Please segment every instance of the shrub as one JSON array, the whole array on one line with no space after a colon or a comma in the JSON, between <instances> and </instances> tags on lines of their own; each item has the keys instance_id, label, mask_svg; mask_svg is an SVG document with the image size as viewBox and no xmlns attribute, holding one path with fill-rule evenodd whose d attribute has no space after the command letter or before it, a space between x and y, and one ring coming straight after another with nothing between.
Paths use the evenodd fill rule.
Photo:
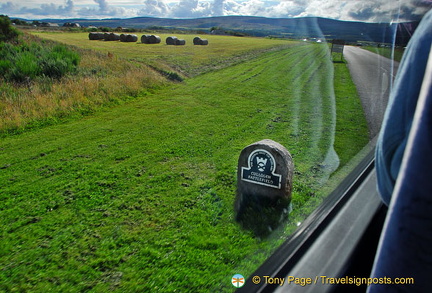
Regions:
<instances>
[{"instance_id":1,"label":"shrub","mask_svg":"<svg viewBox=\"0 0 432 293\"><path fill-rule=\"evenodd\" d=\"M13 45L5 43L0 44L0 54L2 57L2 61L0 64L0 70L5 80L19 83L31 81L37 77L46 77L59 79L68 73L74 72L79 64L80 58L78 54L61 45L56 45L52 47L46 46L42 46L34 42L29 44L25 43L18 45Z\"/></svg>"},{"instance_id":2,"label":"shrub","mask_svg":"<svg viewBox=\"0 0 432 293\"><path fill-rule=\"evenodd\" d=\"M26 51L17 55L11 67L10 71L9 76L13 81L20 82L24 82L29 81L40 75L40 70L37 57L30 52Z\"/></svg>"},{"instance_id":3,"label":"shrub","mask_svg":"<svg viewBox=\"0 0 432 293\"><path fill-rule=\"evenodd\" d=\"M60 78L66 74L70 72L74 72L79 63L79 55L69 50L64 46L60 45L56 45L51 51L45 54L43 60L41 60L42 74L49 77L56 78Z\"/></svg>"},{"instance_id":4,"label":"shrub","mask_svg":"<svg viewBox=\"0 0 432 293\"><path fill-rule=\"evenodd\" d=\"M0 15L0 42L10 41L14 40L18 37L19 33L15 28L11 26L11 22L9 17L4 15Z\"/></svg>"},{"instance_id":5,"label":"shrub","mask_svg":"<svg viewBox=\"0 0 432 293\"><path fill-rule=\"evenodd\" d=\"M11 62L7 60L4 60L0 59L0 75L4 76L8 70L11 65Z\"/></svg>"}]
</instances>

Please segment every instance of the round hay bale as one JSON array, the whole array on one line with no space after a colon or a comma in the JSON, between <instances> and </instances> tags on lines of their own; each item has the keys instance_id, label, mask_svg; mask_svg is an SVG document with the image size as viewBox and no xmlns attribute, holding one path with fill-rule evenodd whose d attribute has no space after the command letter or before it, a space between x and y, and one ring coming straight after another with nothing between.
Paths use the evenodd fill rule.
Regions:
<instances>
[{"instance_id":1,"label":"round hay bale","mask_svg":"<svg viewBox=\"0 0 432 293\"><path fill-rule=\"evenodd\" d=\"M185 45L186 43L187 42L183 39L178 39L175 41L175 45Z\"/></svg>"},{"instance_id":2,"label":"round hay bale","mask_svg":"<svg viewBox=\"0 0 432 293\"><path fill-rule=\"evenodd\" d=\"M89 35L89 40L98 40L99 38L98 33L94 32L90 32Z\"/></svg>"},{"instance_id":3,"label":"round hay bale","mask_svg":"<svg viewBox=\"0 0 432 293\"><path fill-rule=\"evenodd\" d=\"M169 36L171 37L167 37L166 40L166 44L169 45L174 45L176 44L176 40L178 40L178 38L174 36Z\"/></svg>"},{"instance_id":4,"label":"round hay bale","mask_svg":"<svg viewBox=\"0 0 432 293\"><path fill-rule=\"evenodd\" d=\"M148 44L150 44L150 35L142 35L141 39L141 43Z\"/></svg>"},{"instance_id":5,"label":"round hay bale","mask_svg":"<svg viewBox=\"0 0 432 293\"><path fill-rule=\"evenodd\" d=\"M200 45L201 41L201 38L199 37L195 37L193 40L193 44L196 45Z\"/></svg>"},{"instance_id":6,"label":"round hay bale","mask_svg":"<svg viewBox=\"0 0 432 293\"><path fill-rule=\"evenodd\" d=\"M150 39L150 43L153 44L157 44L161 42L161 38L159 36L155 35L152 35L148 38Z\"/></svg>"},{"instance_id":7,"label":"round hay bale","mask_svg":"<svg viewBox=\"0 0 432 293\"><path fill-rule=\"evenodd\" d=\"M120 36L119 34L111 33L110 35L110 39L113 41L117 41L120 40Z\"/></svg>"},{"instance_id":8,"label":"round hay bale","mask_svg":"<svg viewBox=\"0 0 432 293\"><path fill-rule=\"evenodd\" d=\"M128 36L125 34L121 34L120 37L120 41L122 42L126 42L126 38Z\"/></svg>"},{"instance_id":9,"label":"round hay bale","mask_svg":"<svg viewBox=\"0 0 432 293\"><path fill-rule=\"evenodd\" d=\"M105 33L104 36L105 41L116 41L120 40L120 35L115 33Z\"/></svg>"},{"instance_id":10,"label":"round hay bale","mask_svg":"<svg viewBox=\"0 0 432 293\"><path fill-rule=\"evenodd\" d=\"M119 34L111 33L105 33L104 36L105 41L118 41L120 40L120 36Z\"/></svg>"},{"instance_id":11,"label":"round hay bale","mask_svg":"<svg viewBox=\"0 0 432 293\"><path fill-rule=\"evenodd\" d=\"M104 40L104 34L105 33L101 32L96 33L98 34L98 40Z\"/></svg>"},{"instance_id":12,"label":"round hay bale","mask_svg":"<svg viewBox=\"0 0 432 293\"><path fill-rule=\"evenodd\" d=\"M202 39L199 37L195 37L193 40L194 45L208 45L208 40L206 39Z\"/></svg>"},{"instance_id":13,"label":"round hay bale","mask_svg":"<svg viewBox=\"0 0 432 293\"><path fill-rule=\"evenodd\" d=\"M128 34L127 36L126 34L125 42L137 42L138 38L138 36L134 34Z\"/></svg>"}]
</instances>

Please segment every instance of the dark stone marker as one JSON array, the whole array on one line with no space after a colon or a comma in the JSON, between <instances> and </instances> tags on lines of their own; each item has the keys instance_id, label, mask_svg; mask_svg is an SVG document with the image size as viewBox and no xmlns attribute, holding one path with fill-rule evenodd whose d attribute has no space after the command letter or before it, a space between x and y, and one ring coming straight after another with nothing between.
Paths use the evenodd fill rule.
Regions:
<instances>
[{"instance_id":1,"label":"dark stone marker","mask_svg":"<svg viewBox=\"0 0 432 293\"><path fill-rule=\"evenodd\" d=\"M264 236L277 227L288 214L291 200L292 184L292 180L294 165L290 154L287 149L280 144L274 141L266 139L250 145L243 149L238 160L237 193L235 204L236 220L245 228L253 231L259 236Z\"/></svg>"}]
</instances>

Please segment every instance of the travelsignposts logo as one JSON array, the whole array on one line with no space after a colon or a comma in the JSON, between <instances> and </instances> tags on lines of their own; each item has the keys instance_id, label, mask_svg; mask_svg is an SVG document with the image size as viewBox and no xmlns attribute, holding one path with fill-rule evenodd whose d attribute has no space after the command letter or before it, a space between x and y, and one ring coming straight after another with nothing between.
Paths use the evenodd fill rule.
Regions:
<instances>
[{"instance_id":1,"label":"travelsignposts logo","mask_svg":"<svg viewBox=\"0 0 432 293\"><path fill-rule=\"evenodd\" d=\"M237 274L233 276L231 282L234 287L238 288L242 287L245 283L245 281L244 277L240 274Z\"/></svg>"}]
</instances>

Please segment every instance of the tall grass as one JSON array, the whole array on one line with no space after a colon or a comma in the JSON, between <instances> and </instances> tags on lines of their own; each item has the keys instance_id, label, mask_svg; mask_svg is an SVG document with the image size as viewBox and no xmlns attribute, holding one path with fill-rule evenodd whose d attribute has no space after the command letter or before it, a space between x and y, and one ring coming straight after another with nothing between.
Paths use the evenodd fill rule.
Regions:
<instances>
[{"instance_id":1,"label":"tall grass","mask_svg":"<svg viewBox=\"0 0 432 293\"><path fill-rule=\"evenodd\" d=\"M0 67L7 71L3 79L0 83L0 132L14 132L42 125L56 123L60 119L95 111L100 107L105 105L116 104L145 93L161 85L166 83L166 78L152 68L141 63L133 63L112 55L106 55L88 50L72 49L65 49L65 46L45 42L33 37L27 36L22 47L14 48L8 44L3 45L3 49L14 52L21 51L21 53L0 63ZM74 71L79 59L81 60L75 74L71 75L65 73ZM15 67L4 69L5 65L13 63ZM14 80L21 83L8 82L9 77ZM44 52L42 56L36 52ZM52 50L45 49L52 46Z\"/></svg>"},{"instance_id":2,"label":"tall grass","mask_svg":"<svg viewBox=\"0 0 432 293\"><path fill-rule=\"evenodd\" d=\"M42 46L34 42L29 43L22 43L18 45L14 45L9 43L0 43L0 53L2 57L0 65L0 73L5 81L19 83L32 81L38 77L45 78L43 77L58 79L69 73L76 71L80 58L78 54L70 50L63 45L55 45L52 47Z\"/></svg>"}]
</instances>

